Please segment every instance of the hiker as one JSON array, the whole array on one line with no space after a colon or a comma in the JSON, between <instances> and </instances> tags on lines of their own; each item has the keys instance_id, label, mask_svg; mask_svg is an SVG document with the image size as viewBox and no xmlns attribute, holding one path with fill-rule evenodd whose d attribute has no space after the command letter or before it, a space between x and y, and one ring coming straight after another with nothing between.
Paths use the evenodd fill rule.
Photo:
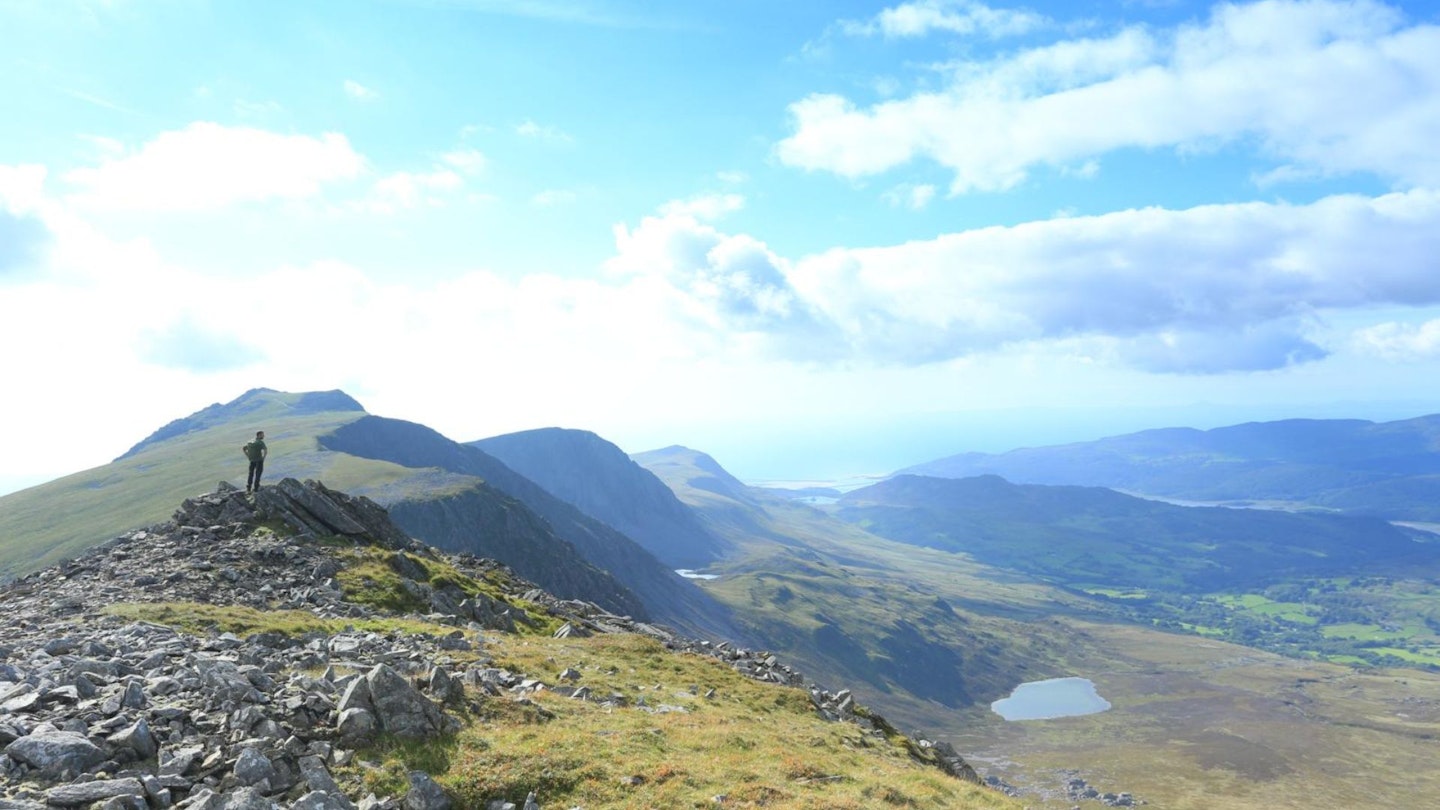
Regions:
<instances>
[{"instance_id":1,"label":"hiker","mask_svg":"<svg viewBox=\"0 0 1440 810\"><path fill-rule=\"evenodd\" d=\"M241 448L249 460L246 493L258 492L265 459L268 451L264 438L264 430L256 432L256 438Z\"/></svg>"}]
</instances>

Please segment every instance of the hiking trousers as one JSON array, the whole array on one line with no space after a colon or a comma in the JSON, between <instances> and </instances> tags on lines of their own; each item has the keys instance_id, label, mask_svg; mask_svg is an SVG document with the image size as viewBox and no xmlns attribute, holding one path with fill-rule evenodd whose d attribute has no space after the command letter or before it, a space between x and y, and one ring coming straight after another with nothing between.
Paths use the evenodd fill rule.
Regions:
<instances>
[{"instance_id":1,"label":"hiking trousers","mask_svg":"<svg viewBox=\"0 0 1440 810\"><path fill-rule=\"evenodd\" d=\"M248 474L246 491L258 491L263 470L264 462L263 460L250 461Z\"/></svg>"}]
</instances>

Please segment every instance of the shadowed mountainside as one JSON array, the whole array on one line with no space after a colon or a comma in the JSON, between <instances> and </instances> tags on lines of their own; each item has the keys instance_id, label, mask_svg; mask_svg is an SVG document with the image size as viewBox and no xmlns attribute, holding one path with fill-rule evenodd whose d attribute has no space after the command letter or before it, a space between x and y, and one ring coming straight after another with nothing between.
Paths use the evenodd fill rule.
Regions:
<instances>
[{"instance_id":1,"label":"shadowed mountainside","mask_svg":"<svg viewBox=\"0 0 1440 810\"><path fill-rule=\"evenodd\" d=\"M560 499L628 535L670 567L699 569L724 556L728 545L705 528L693 512L680 502L666 485L613 444L589 431L548 428L503 435L468 443L492 455Z\"/></svg>"},{"instance_id":2,"label":"shadowed mountainside","mask_svg":"<svg viewBox=\"0 0 1440 810\"><path fill-rule=\"evenodd\" d=\"M843 495L833 507L836 515L880 535L911 544L971 554L981 561L1070 584L1154 587L1204 591L1251 585L1289 575L1337 575L1440 555L1440 544L1417 542L1417 534L1373 518L1214 507L1184 507L1132 497L1099 487L1016 485L996 476L956 479L903 475Z\"/></svg>"},{"instance_id":3,"label":"shadowed mountainside","mask_svg":"<svg viewBox=\"0 0 1440 810\"><path fill-rule=\"evenodd\" d=\"M483 450L452 441L423 425L368 415L319 438L322 447L365 458L379 459L411 468L435 467L451 473L482 478L488 485L524 504L547 522L557 535L573 545L587 561L619 578L639 596L654 617L693 634L736 639L744 636L729 618L729 610L665 566L629 537L556 497ZM396 508L397 520L426 541L447 548L457 529L463 533L464 526L442 518L453 503L439 504L430 494L420 493L410 498L388 501ZM438 508L440 513L424 520L418 517L425 509Z\"/></svg>"}]
</instances>

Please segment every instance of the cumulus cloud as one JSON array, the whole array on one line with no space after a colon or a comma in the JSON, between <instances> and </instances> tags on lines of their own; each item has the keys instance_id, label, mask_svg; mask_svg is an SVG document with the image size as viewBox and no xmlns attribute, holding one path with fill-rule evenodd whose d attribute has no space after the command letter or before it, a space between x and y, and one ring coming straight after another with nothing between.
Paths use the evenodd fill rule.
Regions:
<instances>
[{"instance_id":1,"label":"cumulus cloud","mask_svg":"<svg viewBox=\"0 0 1440 810\"><path fill-rule=\"evenodd\" d=\"M864 107L836 94L815 94L789 105L794 132L777 145L777 156L788 165L858 177L876 174L918 159L930 159L952 171L951 193L1011 188L1038 166L1072 167L1124 148L1187 150L1252 139L1276 163L1290 172L1373 173L1405 187L1440 185L1440 94L1433 90L1440 85L1440 26L1406 23L1398 11L1373 0L1264 0L1254 3L1217 5L1206 22L1165 30L1127 28L1107 37L1069 40L1007 54L987 62L963 62L948 66L948 86Z\"/></svg>"},{"instance_id":2,"label":"cumulus cloud","mask_svg":"<svg viewBox=\"0 0 1440 810\"><path fill-rule=\"evenodd\" d=\"M1145 371L1190 374L1211 374L1240 371L1264 371L1323 359L1331 352L1306 338L1304 322L1282 320L1274 322L1245 325L1236 330L1218 331L1163 331L1115 342L1115 353L1123 363Z\"/></svg>"},{"instance_id":3,"label":"cumulus cloud","mask_svg":"<svg viewBox=\"0 0 1440 810\"><path fill-rule=\"evenodd\" d=\"M75 169L65 174L63 179L76 189L71 201L90 209L162 211L217 209L233 204L279 199L296 199L314 196L328 183L356 178L364 171L365 163L343 134L327 133L320 136L286 135L245 127L227 127L213 122L196 122L180 130L162 133L133 154L103 161L98 167Z\"/></svg>"},{"instance_id":4,"label":"cumulus cloud","mask_svg":"<svg viewBox=\"0 0 1440 810\"><path fill-rule=\"evenodd\" d=\"M1417 324L1387 322L1358 330L1353 337L1353 343L1356 349L1362 353L1393 361L1406 361L1440 358L1440 318Z\"/></svg>"},{"instance_id":5,"label":"cumulus cloud","mask_svg":"<svg viewBox=\"0 0 1440 810\"><path fill-rule=\"evenodd\" d=\"M788 263L750 235L726 235L700 220L684 203L668 205L661 215L644 218L637 227L615 226L616 254L605 266L610 275L641 283L652 281L665 285L677 312L690 322L723 334L766 338L784 343L790 350L813 340L825 327L813 320L810 310L787 280Z\"/></svg>"},{"instance_id":6,"label":"cumulus cloud","mask_svg":"<svg viewBox=\"0 0 1440 810\"><path fill-rule=\"evenodd\" d=\"M917 0L885 9L870 20L858 22L852 21L842 23L841 28L845 33L856 35L881 35L891 38L919 37L934 31L941 31L963 35L977 34L990 37L999 37L1023 34L1046 23L1044 16L1029 11L1009 9L996 9L972 0Z\"/></svg>"},{"instance_id":7,"label":"cumulus cloud","mask_svg":"<svg viewBox=\"0 0 1440 810\"><path fill-rule=\"evenodd\" d=\"M45 199L45 185L48 173L47 169L42 165L27 164L23 165L0 165L0 208L8 209L12 214L20 215L38 210Z\"/></svg>"},{"instance_id":8,"label":"cumulus cloud","mask_svg":"<svg viewBox=\"0 0 1440 810\"><path fill-rule=\"evenodd\" d=\"M744 334L792 360L850 359L886 364L916 365L971 356L1026 342L1088 341L1095 356L1145 370L1199 373L1269 369L1321 359L1330 350L1316 338L1324 314L1383 306L1440 305L1440 192L1414 191L1376 197L1336 196L1306 206L1260 203L1204 206L1186 210L1145 209L981 229L888 247L832 250L791 262L749 236L726 234L678 210L643 220L637 228L617 227L617 253L610 270L660 280L674 290L695 322Z\"/></svg>"}]
</instances>

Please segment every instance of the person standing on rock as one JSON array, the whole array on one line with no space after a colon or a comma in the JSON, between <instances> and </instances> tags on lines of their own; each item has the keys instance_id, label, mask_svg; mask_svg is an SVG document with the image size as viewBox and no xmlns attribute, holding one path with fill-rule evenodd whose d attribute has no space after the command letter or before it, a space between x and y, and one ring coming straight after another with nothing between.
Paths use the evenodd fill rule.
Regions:
<instances>
[{"instance_id":1,"label":"person standing on rock","mask_svg":"<svg viewBox=\"0 0 1440 810\"><path fill-rule=\"evenodd\" d=\"M264 440L264 431L257 431L255 439L245 445L241 448L249 460L246 493L258 492L265 459L268 453L268 449Z\"/></svg>"}]
</instances>

